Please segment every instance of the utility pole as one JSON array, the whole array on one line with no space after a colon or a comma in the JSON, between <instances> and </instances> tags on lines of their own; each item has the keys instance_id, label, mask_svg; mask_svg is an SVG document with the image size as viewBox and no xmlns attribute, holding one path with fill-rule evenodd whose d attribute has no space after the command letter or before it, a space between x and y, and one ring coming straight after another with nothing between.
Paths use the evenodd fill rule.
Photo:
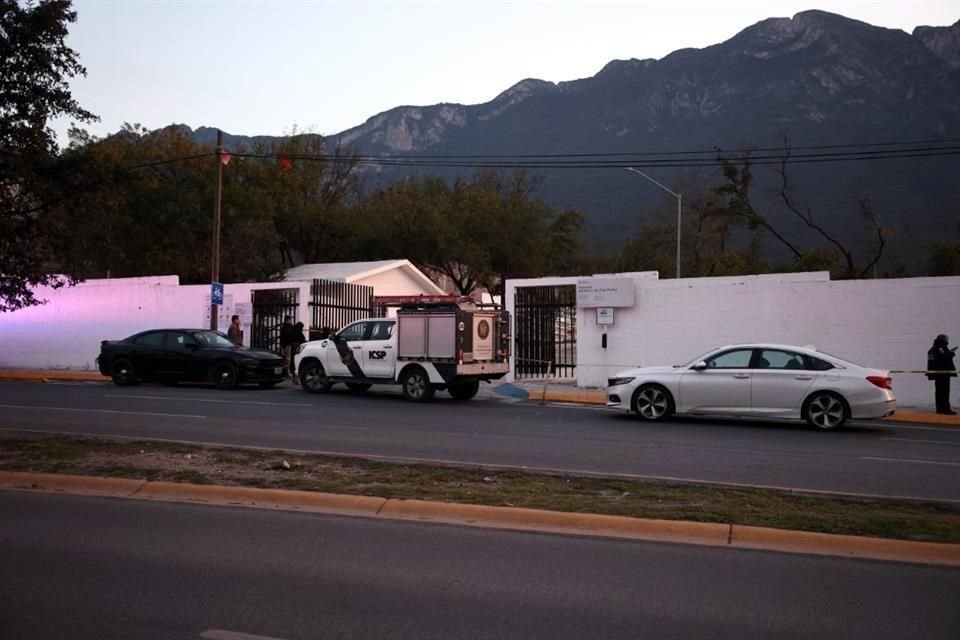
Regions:
<instances>
[{"instance_id":1,"label":"utility pole","mask_svg":"<svg viewBox=\"0 0 960 640\"><path fill-rule=\"evenodd\" d=\"M214 222L212 246L211 291L210 330L218 330L218 305L215 301L213 289L219 281L220 263L220 237L221 215L222 178L223 166L221 156L223 152L223 132L218 129L215 159L217 170L217 179L215 195Z\"/></svg>"}]
</instances>

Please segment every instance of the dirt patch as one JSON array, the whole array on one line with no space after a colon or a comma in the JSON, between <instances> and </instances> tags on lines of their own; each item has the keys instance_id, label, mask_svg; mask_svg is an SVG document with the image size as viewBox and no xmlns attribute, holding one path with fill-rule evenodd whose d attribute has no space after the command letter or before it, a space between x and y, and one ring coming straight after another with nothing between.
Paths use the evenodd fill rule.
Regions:
<instances>
[{"instance_id":1,"label":"dirt patch","mask_svg":"<svg viewBox=\"0 0 960 640\"><path fill-rule=\"evenodd\" d=\"M960 542L960 508L950 505L844 499L765 490L734 489L711 486L602 479L439 466L393 464L356 459L273 451L208 447L149 441L136 442L30 434L5 434L0 437L0 470L88 475L236 486L247 486L503 506L512 506L564 511L705 522L717 522L819 532L938 542Z\"/></svg>"}]
</instances>

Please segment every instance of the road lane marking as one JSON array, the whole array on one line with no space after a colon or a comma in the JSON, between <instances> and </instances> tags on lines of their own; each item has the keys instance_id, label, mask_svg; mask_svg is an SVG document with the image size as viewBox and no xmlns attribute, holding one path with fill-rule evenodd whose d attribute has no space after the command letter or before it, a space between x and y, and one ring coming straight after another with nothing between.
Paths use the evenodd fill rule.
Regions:
<instances>
[{"instance_id":1,"label":"road lane marking","mask_svg":"<svg viewBox=\"0 0 960 640\"><path fill-rule=\"evenodd\" d=\"M960 467L960 462L931 461L929 460L905 459L881 457L861 457L861 459L875 461L898 462L944 466L955 466Z\"/></svg>"},{"instance_id":2,"label":"road lane marking","mask_svg":"<svg viewBox=\"0 0 960 640\"><path fill-rule=\"evenodd\" d=\"M205 415L180 414L149 412L127 411L117 410L76 408L27 405L0 404L0 408L29 409L64 411L85 412L115 414L140 415L149 416L186 418L197 419L207 419Z\"/></svg>"},{"instance_id":3,"label":"road lane marking","mask_svg":"<svg viewBox=\"0 0 960 640\"><path fill-rule=\"evenodd\" d=\"M210 399L172 396L137 395L115 394L104 394L104 397L155 400L171 400L195 402L220 403L235 405L242 404L277 406L311 407L316 405L305 403L294 403L278 402L235 400Z\"/></svg>"},{"instance_id":4,"label":"road lane marking","mask_svg":"<svg viewBox=\"0 0 960 640\"><path fill-rule=\"evenodd\" d=\"M226 630L216 629L210 629L201 633L199 637L208 640L284 640L281 638L264 636Z\"/></svg>"},{"instance_id":5,"label":"road lane marking","mask_svg":"<svg viewBox=\"0 0 960 640\"><path fill-rule=\"evenodd\" d=\"M919 439L913 439L889 437L882 438L880 439L887 441L896 441L916 443L920 443L943 444L955 446L960 446L960 442L952 441L929 440Z\"/></svg>"}]
</instances>

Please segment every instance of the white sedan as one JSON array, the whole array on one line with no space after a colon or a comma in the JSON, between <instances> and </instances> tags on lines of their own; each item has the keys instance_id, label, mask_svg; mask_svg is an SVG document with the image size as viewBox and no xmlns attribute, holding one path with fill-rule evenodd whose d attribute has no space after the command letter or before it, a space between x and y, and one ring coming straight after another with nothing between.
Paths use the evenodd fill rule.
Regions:
<instances>
[{"instance_id":1,"label":"white sedan","mask_svg":"<svg viewBox=\"0 0 960 640\"><path fill-rule=\"evenodd\" d=\"M729 345L714 350L683 365L636 368L623 371L608 379L608 406L635 412L640 418L650 421L662 420L675 413L682 414L803 419L820 430L831 430L842 426L847 419L876 419L891 415L897 410L889 371L866 368L810 348L772 344Z\"/></svg>"}]
</instances>

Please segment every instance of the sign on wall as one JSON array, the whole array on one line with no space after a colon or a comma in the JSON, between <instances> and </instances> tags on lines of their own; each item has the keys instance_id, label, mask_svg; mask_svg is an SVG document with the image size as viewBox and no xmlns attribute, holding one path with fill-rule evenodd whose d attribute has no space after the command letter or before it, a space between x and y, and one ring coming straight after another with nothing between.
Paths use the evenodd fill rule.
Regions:
<instances>
[{"instance_id":1,"label":"sign on wall","mask_svg":"<svg viewBox=\"0 0 960 640\"><path fill-rule=\"evenodd\" d=\"M624 278L585 278L577 280L577 307L632 307L635 303L635 287L632 279Z\"/></svg>"},{"instance_id":2,"label":"sign on wall","mask_svg":"<svg viewBox=\"0 0 960 640\"><path fill-rule=\"evenodd\" d=\"M596 321L598 325L614 325L614 308L610 307L598 307L596 310Z\"/></svg>"}]
</instances>

